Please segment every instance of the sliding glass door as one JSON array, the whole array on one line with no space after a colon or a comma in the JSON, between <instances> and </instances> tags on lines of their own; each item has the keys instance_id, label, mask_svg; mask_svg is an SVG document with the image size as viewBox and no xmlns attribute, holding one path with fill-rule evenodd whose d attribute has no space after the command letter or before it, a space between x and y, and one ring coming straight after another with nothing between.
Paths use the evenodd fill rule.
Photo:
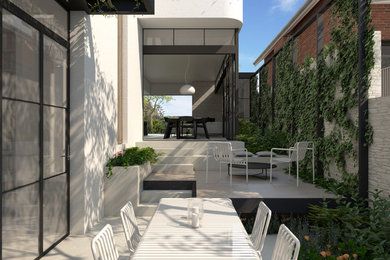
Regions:
<instances>
[{"instance_id":1,"label":"sliding glass door","mask_svg":"<svg viewBox=\"0 0 390 260\"><path fill-rule=\"evenodd\" d=\"M1 230L1 259L34 259L40 256L68 234L69 212L68 113L68 40L54 32L56 27L48 29L47 25L62 8L53 1L57 9L52 11L35 5L40 1L27 5L28 1L14 1L17 5L2 0L1 21L2 46L1 123L1 155L2 159L1 164L1 215L2 219ZM44 21L35 20L39 18L44 17Z\"/></svg>"}]
</instances>

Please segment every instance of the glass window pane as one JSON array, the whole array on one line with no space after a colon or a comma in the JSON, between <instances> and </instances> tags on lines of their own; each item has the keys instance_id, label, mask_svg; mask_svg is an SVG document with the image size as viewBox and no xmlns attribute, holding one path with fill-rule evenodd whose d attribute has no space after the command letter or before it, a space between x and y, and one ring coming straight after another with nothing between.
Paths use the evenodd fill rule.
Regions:
<instances>
[{"instance_id":1,"label":"glass window pane","mask_svg":"<svg viewBox=\"0 0 390 260\"><path fill-rule=\"evenodd\" d=\"M44 181L44 191L43 195L44 201L43 208L44 206L43 219L43 246L45 250L67 233L67 186L66 175L64 174Z\"/></svg>"},{"instance_id":2,"label":"glass window pane","mask_svg":"<svg viewBox=\"0 0 390 260\"><path fill-rule=\"evenodd\" d=\"M38 183L14 191L3 194L2 201L2 255L3 259L35 259L38 255L39 210L38 209L39 187Z\"/></svg>"},{"instance_id":3,"label":"glass window pane","mask_svg":"<svg viewBox=\"0 0 390 260\"><path fill-rule=\"evenodd\" d=\"M66 152L65 129L66 123L65 125L66 116L65 109L44 106L44 137L43 135L44 142L44 176L45 178L53 175L65 172L65 156Z\"/></svg>"},{"instance_id":4,"label":"glass window pane","mask_svg":"<svg viewBox=\"0 0 390 260\"><path fill-rule=\"evenodd\" d=\"M177 45L204 45L204 31L202 30L186 30L178 29L173 33L175 33L174 44Z\"/></svg>"},{"instance_id":5,"label":"glass window pane","mask_svg":"<svg viewBox=\"0 0 390 260\"><path fill-rule=\"evenodd\" d=\"M205 32L205 45L234 45L235 43L234 38L235 32L236 31L227 29L223 30L214 30L206 29Z\"/></svg>"},{"instance_id":6,"label":"glass window pane","mask_svg":"<svg viewBox=\"0 0 390 260\"><path fill-rule=\"evenodd\" d=\"M37 31L12 14L3 9L3 30L2 34L3 44L2 48L3 54L3 61L2 59L3 71L2 79L3 85L3 97L15 98L30 101L39 102L39 75L38 71L39 65L39 35Z\"/></svg>"},{"instance_id":7,"label":"glass window pane","mask_svg":"<svg viewBox=\"0 0 390 260\"><path fill-rule=\"evenodd\" d=\"M173 30L152 30L146 29L148 30L144 30L144 45L173 45Z\"/></svg>"},{"instance_id":8,"label":"glass window pane","mask_svg":"<svg viewBox=\"0 0 390 260\"><path fill-rule=\"evenodd\" d=\"M68 38L68 32L67 11L63 8L54 0L9 0L30 15L46 26L53 31L61 36L67 40Z\"/></svg>"},{"instance_id":9,"label":"glass window pane","mask_svg":"<svg viewBox=\"0 0 390 260\"><path fill-rule=\"evenodd\" d=\"M66 107L66 88L67 80L66 76L67 70L67 53L66 49L54 41L46 37L44 39L44 104L56 105L57 106Z\"/></svg>"},{"instance_id":10,"label":"glass window pane","mask_svg":"<svg viewBox=\"0 0 390 260\"><path fill-rule=\"evenodd\" d=\"M3 100L2 109L2 120L3 125L2 136L2 162L3 172L2 182L4 191L11 189L15 187L31 183L38 180L39 176L39 105L17 101Z\"/></svg>"}]
</instances>

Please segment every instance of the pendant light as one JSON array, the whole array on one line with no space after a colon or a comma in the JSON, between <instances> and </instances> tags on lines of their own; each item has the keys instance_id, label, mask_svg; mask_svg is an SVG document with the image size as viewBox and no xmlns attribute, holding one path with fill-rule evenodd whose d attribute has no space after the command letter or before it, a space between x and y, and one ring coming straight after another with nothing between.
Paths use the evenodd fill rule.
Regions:
<instances>
[{"instance_id":1,"label":"pendant light","mask_svg":"<svg viewBox=\"0 0 390 260\"><path fill-rule=\"evenodd\" d=\"M185 83L180 89L180 94L185 95L191 95L195 94L195 89L192 85L187 83L187 75L189 67L189 65L190 59L189 61L190 56L188 56L187 63L187 65L185 73Z\"/></svg>"}]
</instances>

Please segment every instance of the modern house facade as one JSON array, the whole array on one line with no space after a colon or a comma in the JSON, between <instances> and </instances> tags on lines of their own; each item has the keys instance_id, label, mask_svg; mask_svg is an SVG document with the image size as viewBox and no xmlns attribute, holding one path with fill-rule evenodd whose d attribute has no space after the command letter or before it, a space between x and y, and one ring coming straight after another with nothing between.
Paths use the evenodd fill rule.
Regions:
<instances>
[{"instance_id":1,"label":"modern house facade","mask_svg":"<svg viewBox=\"0 0 390 260\"><path fill-rule=\"evenodd\" d=\"M384 0L373 0L371 3L371 9L372 23L374 27L374 54L375 64L371 74L371 85L368 91L369 107L369 122L373 129L373 142L369 148L368 164L369 166L369 191L382 190L384 195L390 194L390 176L388 172L389 164L388 160L384 159L390 156L390 143L386 132L390 125L383 122L388 122L390 105L389 92L390 87L389 80L389 49L390 35L388 26L390 14L390 1ZM292 56L294 64L302 65L306 58L318 58L325 46L329 45L331 38L331 31L330 26L331 16L330 12L333 0L315 0L313 1L306 1L289 22L278 34L254 62L254 65L261 65L260 69L255 73L259 73L264 67L268 72L267 84L271 87L273 93L276 86L276 58L283 46L287 41L292 40L293 52ZM353 172L357 172L357 164L351 160L347 160L347 169ZM324 128L325 135L331 132L334 122L328 122L324 121ZM357 110L350 113L352 118L357 121ZM338 172L337 167L331 165L332 172ZM356 141L353 146L357 149ZM340 178L340 175L335 177Z\"/></svg>"},{"instance_id":2,"label":"modern house facade","mask_svg":"<svg viewBox=\"0 0 390 260\"><path fill-rule=\"evenodd\" d=\"M1 0L2 66L1 102L2 156L1 166L2 186L1 214L2 219L1 259L28 259L40 257L52 248L69 234L83 234L103 217L103 200L104 166L107 158L120 149L133 146L143 139L143 95L176 95L181 85L190 82L198 90L193 97L193 116L212 116L216 118L214 128L216 133L232 139L237 131L238 95L236 84L238 77L238 36L243 20L243 0L219 1L161 1L145 1L137 10L132 6L117 10L121 15L92 15L88 13L88 1L43 0L39 1Z\"/></svg>"}]
</instances>

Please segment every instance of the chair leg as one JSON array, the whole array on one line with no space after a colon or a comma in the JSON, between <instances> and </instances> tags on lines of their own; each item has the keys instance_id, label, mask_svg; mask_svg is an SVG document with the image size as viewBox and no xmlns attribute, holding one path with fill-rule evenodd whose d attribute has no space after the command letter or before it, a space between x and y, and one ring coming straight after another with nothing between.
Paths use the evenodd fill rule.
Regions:
<instances>
[{"instance_id":1,"label":"chair leg","mask_svg":"<svg viewBox=\"0 0 390 260\"><path fill-rule=\"evenodd\" d=\"M209 164L208 166L209 161L208 163L209 158L208 151L208 147L207 149L207 153L206 168L206 183L208 183L208 169L209 167L208 168Z\"/></svg>"},{"instance_id":2,"label":"chair leg","mask_svg":"<svg viewBox=\"0 0 390 260\"><path fill-rule=\"evenodd\" d=\"M297 188L299 185L299 162L297 159Z\"/></svg>"},{"instance_id":3,"label":"chair leg","mask_svg":"<svg viewBox=\"0 0 390 260\"><path fill-rule=\"evenodd\" d=\"M219 168L220 178L222 177L221 168L221 161L219 164Z\"/></svg>"},{"instance_id":4,"label":"chair leg","mask_svg":"<svg viewBox=\"0 0 390 260\"><path fill-rule=\"evenodd\" d=\"M273 169L272 164L272 155L271 153L270 167L270 183L272 183L272 173Z\"/></svg>"},{"instance_id":5,"label":"chair leg","mask_svg":"<svg viewBox=\"0 0 390 260\"><path fill-rule=\"evenodd\" d=\"M315 167L314 169L315 165L314 167L315 162L314 153L314 149L313 147L312 154L312 166L313 174L312 172L313 178L312 176L313 180L313 185L315 182Z\"/></svg>"},{"instance_id":6,"label":"chair leg","mask_svg":"<svg viewBox=\"0 0 390 260\"><path fill-rule=\"evenodd\" d=\"M246 183L248 183L248 162L246 165Z\"/></svg>"},{"instance_id":7,"label":"chair leg","mask_svg":"<svg viewBox=\"0 0 390 260\"><path fill-rule=\"evenodd\" d=\"M233 176L232 167L232 163L230 163L230 185L232 185L232 174Z\"/></svg>"},{"instance_id":8,"label":"chair leg","mask_svg":"<svg viewBox=\"0 0 390 260\"><path fill-rule=\"evenodd\" d=\"M289 178L291 175L291 162L289 162Z\"/></svg>"}]
</instances>

